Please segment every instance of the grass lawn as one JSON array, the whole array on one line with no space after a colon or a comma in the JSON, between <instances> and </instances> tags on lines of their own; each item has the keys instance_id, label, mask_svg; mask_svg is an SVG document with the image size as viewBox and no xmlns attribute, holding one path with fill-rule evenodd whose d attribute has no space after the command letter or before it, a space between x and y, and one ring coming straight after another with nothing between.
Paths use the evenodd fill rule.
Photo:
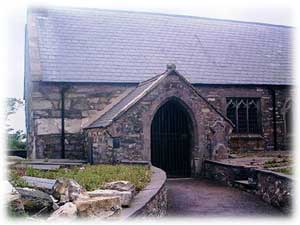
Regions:
<instances>
[{"instance_id":1,"label":"grass lawn","mask_svg":"<svg viewBox=\"0 0 300 225\"><path fill-rule=\"evenodd\" d=\"M119 180L124 180L129 181L135 185L137 190L138 191L142 189L150 182L151 176L151 172L149 167L144 165L107 165L102 164L98 165L86 165L83 167L62 168L53 170L40 170L31 168L17 169L10 169L9 174L9 179L14 186L29 186L19 178L23 175L36 177L52 179L65 178L70 178L75 180L81 185L88 191L91 191L96 189L100 189L104 183Z\"/></svg>"}]
</instances>

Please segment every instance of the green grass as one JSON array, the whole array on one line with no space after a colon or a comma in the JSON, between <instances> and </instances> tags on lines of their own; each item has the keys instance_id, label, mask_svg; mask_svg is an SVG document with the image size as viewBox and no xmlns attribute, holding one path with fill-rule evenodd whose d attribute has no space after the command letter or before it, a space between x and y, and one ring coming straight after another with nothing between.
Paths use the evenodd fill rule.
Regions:
<instances>
[{"instance_id":1,"label":"green grass","mask_svg":"<svg viewBox=\"0 0 300 225\"><path fill-rule=\"evenodd\" d=\"M281 168L283 169L273 170L276 172L283 173L288 175L292 175L293 173L292 168Z\"/></svg>"},{"instance_id":2,"label":"green grass","mask_svg":"<svg viewBox=\"0 0 300 225\"><path fill-rule=\"evenodd\" d=\"M16 170L10 170L9 173L9 180L14 187L29 187L28 183L26 182L22 179L21 178L21 177L19 173L19 169L18 171Z\"/></svg>"},{"instance_id":3,"label":"green grass","mask_svg":"<svg viewBox=\"0 0 300 225\"><path fill-rule=\"evenodd\" d=\"M274 159L264 162L263 167L266 168L274 168L278 167L287 166L291 165L291 159L287 158L282 158L284 159Z\"/></svg>"},{"instance_id":4,"label":"green grass","mask_svg":"<svg viewBox=\"0 0 300 225\"><path fill-rule=\"evenodd\" d=\"M52 179L65 178L70 178L75 180L81 185L88 191L90 191L101 188L104 183L119 180L126 180L132 182L136 187L137 191L143 189L150 180L151 172L148 166L140 165L85 165L83 170L79 168L81 167L63 168L52 170L47 170L47 171L30 168L28 168L21 170L11 170L9 176L11 181L13 185L18 186L26 186L26 183L19 178L24 175L29 176Z\"/></svg>"}]
</instances>

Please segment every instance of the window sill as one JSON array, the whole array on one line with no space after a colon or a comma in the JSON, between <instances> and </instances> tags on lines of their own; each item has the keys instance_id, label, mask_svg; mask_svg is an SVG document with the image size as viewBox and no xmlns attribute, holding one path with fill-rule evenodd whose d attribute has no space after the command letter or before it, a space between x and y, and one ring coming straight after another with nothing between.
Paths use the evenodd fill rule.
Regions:
<instances>
[{"instance_id":1,"label":"window sill","mask_svg":"<svg viewBox=\"0 0 300 225\"><path fill-rule=\"evenodd\" d=\"M232 134L228 137L231 139L240 139L238 138L247 139L263 139L264 137L260 134Z\"/></svg>"}]
</instances>

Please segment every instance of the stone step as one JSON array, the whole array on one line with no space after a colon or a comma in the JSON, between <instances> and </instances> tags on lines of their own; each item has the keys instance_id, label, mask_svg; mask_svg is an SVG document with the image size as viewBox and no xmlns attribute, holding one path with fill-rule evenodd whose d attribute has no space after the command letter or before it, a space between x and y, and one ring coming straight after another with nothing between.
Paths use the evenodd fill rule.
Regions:
<instances>
[{"instance_id":1,"label":"stone step","mask_svg":"<svg viewBox=\"0 0 300 225\"><path fill-rule=\"evenodd\" d=\"M41 164L35 164L31 165L33 164L28 164L27 167L30 167L35 169L44 170L53 170L61 168L61 165L57 165Z\"/></svg>"},{"instance_id":2,"label":"stone step","mask_svg":"<svg viewBox=\"0 0 300 225\"><path fill-rule=\"evenodd\" d=\"M87 163L87 161L85 160L75 160L59 159L47 159L49 160L41 159L36 159L34 160L24 160L23 163Z\"/></svg>"},{"instance_id":3,"label":"stone step","mask_svg":"<svg viewBox=\"0 0 300 225\"><path fill-rule=\"evenodd\" d=\"M87 163L87 161L83 160L77 160L59 159L48 159L47 161L43 159L39 159L35 160L26 160L22 161L22 164L31 165L52 165L69 166L80 166Z\"/></svg>"}]
</instances>

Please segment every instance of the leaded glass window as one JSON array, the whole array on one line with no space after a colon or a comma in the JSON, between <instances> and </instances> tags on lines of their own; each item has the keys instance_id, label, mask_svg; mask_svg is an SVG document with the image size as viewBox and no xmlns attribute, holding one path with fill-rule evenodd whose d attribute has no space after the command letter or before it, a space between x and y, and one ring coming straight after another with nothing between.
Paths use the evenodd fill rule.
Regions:
<instances>
[{"instance_id":1,"label":"leaded glass window","mask_svg":"<svg viewBox=\"0 0 300 225\"><path fill-rule=\"evenodd\" d=\"M232 121L235 126L233 133L249 133L256 134L261 132L260 109L260 99L258 98L241 98L233 97L231 98L227 98L227 117Z\"/></svg>"}]
</instances>

